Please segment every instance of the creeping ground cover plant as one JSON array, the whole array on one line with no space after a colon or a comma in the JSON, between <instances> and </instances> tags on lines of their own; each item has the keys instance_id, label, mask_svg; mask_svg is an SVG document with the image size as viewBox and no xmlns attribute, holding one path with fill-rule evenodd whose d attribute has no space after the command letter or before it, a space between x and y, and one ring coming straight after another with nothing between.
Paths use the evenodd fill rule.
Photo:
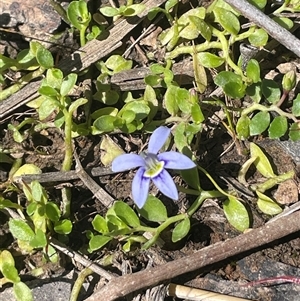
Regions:
<instances>
[{"instance_id":1,"label":"creeping ground cover plant","mask_svg":"<svg viewBox=\"0 0 300 301\"><path fill-rule=\"evenodd\" d=\"M184 155L174 151L170 151L157 154L167 140L171 130L167 127L161 126L154 131L149 141L148 152L142 153L140 155L134 154L123 154L114 159L112 163L112 170L115 172L119 172L139 167L139 168L132 182L132 196L135 203L139 208L143 207L147 199L150 182L151 179L160 191L165 195L172 199L177 200L178 198L178 192L176 186L169 173L164 169L174 169L181 170L190 169L196 167L195 163L191 159Z\"/></svg>"}]
</instances>

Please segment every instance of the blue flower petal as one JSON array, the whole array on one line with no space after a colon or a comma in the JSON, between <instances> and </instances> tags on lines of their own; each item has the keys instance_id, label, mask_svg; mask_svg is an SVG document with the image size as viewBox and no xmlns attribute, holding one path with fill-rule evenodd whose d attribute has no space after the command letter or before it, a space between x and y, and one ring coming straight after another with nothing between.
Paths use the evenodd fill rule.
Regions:
<instances>
[{"instance_id":1,"label":"blue flower petal","mask_svg":"<svg viewBox=\"0 0 300 301\"><path fill-rule=\"evenodd\" d=\"M140 167L134 177L132 184L132 196L135 203L140 209L143 207L147 199L149 191L150 179L143 176L145 171L145 167Z\"/></svg>"},{"instance_id":2,"label":"blue flower petal","mask_svg":"<svg viewBox=\"0 0 300 301\"><path fill-rule=\"evenodd\" d=\"M112 163L112 171L115 172L121 172L127 170L133 169L137 167L145 166L145 162L143 158L140 156L136 154L122 154L114 159Z\"/></svg>"},{"instance_id":3,"label":"blue flower petal","mask_svg":"<svg viewBox=\"0 0 300 301\"><path fill-rule=\"evenodd\" d=\"M175 184L172 178L169 173L165 170L163 170L159 175L152 179L157 188L165 195L170 198L174 200L178 200L178 192Z\"/></svg>"},{"instance_id":4,"label":"blue flower petal","mask_svg":"<svg viewBox=\"0 0 300 301\"><path fill-rule=\"evenodd\" d=\"M184 155L180 153L172 151L168 151L170 152L164 152L157 155L159 161L164 161L165 163L164 168L182 170L194 168L196 165L191 159Z\"/></svg>"},{"instance_id":5,"label":"blue flower petal","mask_svg":"<svg viewBox=\"0 0 300 301\"><path fill-rule=\"evenodd\" d=\"M170 134L171 130L169 128L162 126L161 126L155 130L152 134L149 141L148 150L149 153L157 154L158 152L162 147L165 143L167 139Z\"/></svg>"}]
</instances>

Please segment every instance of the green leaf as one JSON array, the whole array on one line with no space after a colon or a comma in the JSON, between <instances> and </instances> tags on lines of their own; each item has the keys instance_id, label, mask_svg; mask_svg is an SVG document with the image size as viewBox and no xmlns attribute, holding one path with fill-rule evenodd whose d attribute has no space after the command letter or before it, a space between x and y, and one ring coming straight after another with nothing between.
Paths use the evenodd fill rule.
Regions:
<instances>
[{"instance_id":1,"label":"green leaf","mask_svg":"<svg viewBox=\"0 0 300 301\"><path fill-rule=\"evenodd\" d=\"M230 71L222 71L215 77L214 81L216 85L221 86L226 94L234 98L241 98L245 95L245 91L246 87L243 81L241 76L234 73Z\"/></svg>"},{"instance_id":2,"label":"green leaf","mask_svg":"<svg viewBox=\"0 0 300 301\"><path fill-rule=\"evenodd\" d=\"M266 45L268 41L268 36L267 32L263 29L256 29L255 32L250 35L248 39L251 45L252 45L256 47L262 47Z\"/></svg>"},{"instance_id":3,"label":"green leaf","mask_svg":"<svg viewBox=\"0 0 300 301\"><path fill-rule=\"evenodd\" d=\"M288 128L288 125L287 118L283 116L276 116L273 121L272 121L268 130L270 139L274 139L282 137L286 132Z\"/></svg>"},{"instance_id":4,"label":"green leaf","mask_svg":"<svg viewBox=\"0 0 300 301\"><path fill-rule=\"evenodd\" d=\"M68 110L70 114L74 113L75 111L75 109L76 111L78 107L83 105L87 103L88 101L88 99L84 98L80 98L78 99L72 103L71 104Z\"/></svg>"},{"instance_id":5,"label":"green leaf","mask_svg":"<svg viewBox=\"0 0 300 301\"><path fill-rule=\"evenodd\" d=\"M51 87L54 89L59 90L63 80L63 74L61 70L56 68L50 68L52 69L48 69L46 73L46 85Z\"/></svg>"},{"instance_id":6,"label":"green leaf","mask_svg":"<svg viewBox=\"0 0 300 301\"><path fill-rule=\"evenodd\" d=\"M274 201L270 198L257 190L256 192L258 196L257 205L260 210L264 213L270 215L276 215L282 212L282 208Z\"/></svg>"},{"instance_id":7,"label":"green leaf","mask_svg":"<svg viewBox=\"0 0 300 301\"><path fill-rule=\"evenodd\" d=\"M34 238L30 241L30 246L32 246L34 248L42 248L46 246L47 244L47 239L45 234L42 230L38 229L36 229L36 234Z\"/></svg>"},{"instance_id":8,"label":"green leaf","mask_svg":"<svg viewBox=\"0 0 300 301\"><path fill-rule=\"evenodd\" d=\"M250 121L249 127L250 129L250 134L251 136L258 135L264 132L268 127L270 123L270 116L269 112L265 111L259 111Z\"/></svg>"},{"instance_id":9,"label":"green leaf","mask_svg":"<svg viewBox=\"0 0 300 301\"><path fill-rule=\"evenodd\" d=\"M293 100L292 111L293 115L297 117L299 117L300 115L300 93L298 93L296 98Z\"/></svg>"},{"instance_id":10,"label":"green leaf","mask_svg":"<svg viewBox=\"0 0 300 301\"><path fill-rule=\"evenodd\" d=\"M105 115L98 118L94 121L93 125L98 131L103 132L109 132L114 130L115 128L114 122L117 120L117 117L109 115Z\"/></svg>"},{"instance_id":11,"label":"green leaf","mask_svg":"<svg viewBox=\"0 0 300 301\"><path fill-rule=\"evenodd\" d=\"M212 32L211 28L209 26L204 20L197 16L192 15L190 16L189 17L190 21L195 25L197 29L205 40L208 41L210 41L211 40Z\"/></svg>"},{"instance_id":12,"label":"green leaf","mask_svg":"<svg viewBox=\"0 0 300 301\"><path fill-rule=\"evenodd\" d=\"M121 147L110 138L110 136L106 135L105 134L102 138L99 146L101 151L101 163L105 166L110 166L114 158L118 157L119 155L124 154L124 152Z\"/></svg>"},{"instance_id":13,"label":"green leaf","mask_svg":"<svg viewBox=\"0 0 300 301\"><path fill-rule=\"evenodd\" d=\"M57 96L59 95L57 91L53 88L49 86L45 85L43 86L41 86L38 90L38 92L42 95L50 97L53 96Z\"/></svg>"},{"instance_id":14,"label":"green leaf","mask_svg":"<svg viewBox=\"0 0 300 301\"><path fill-rule=\"evenodd\" d=\"M173 7L180 1L178 0L168 0L167 2L166 0L165 9L167 12L170 12Z\"/></svg>"},{"instance_id":15,"label":"green leaf","mask_svg":"<svg viewBox=\"0 0 300 301\"><path fill-rule=\"evenodd\" d=\"M249 129L250 123L250 118L246 115L242 115L238 120L237 124L236 125L236 131L239 139L243 140L247 139L250 135L250 127Z\"/></svg>"},{"instance_id":16,"label":"green leaf","mask_svg":"<svg viewBox=\"0 0 300 301\"><path fill-rule=\"evenodd\" d=\"M250 3L259 9L263 9L266 5L267 4L267 0L249 0Z\"/></svg>"},{"instance_id":17,"label":"green leaf","mask_svg":"<svg viewBox=\"0 0 300 301\"><path fill-rule=\"evenodd\" d=\"M167 211L165 205L157 198L149 194L147 200L143 208L139 209L137 207L137 210L141 216L148 220L148 221L157 222L161 222L165 221L168 217L167 215Z\"/></svg>"},{"instance_id":18,"label":"green leaf","mask_svg":"<svg viewBox=\"0 0 300 301\"><path fill-rule=\"evenodd\" d=\"M190 220L187 216L187 218L177 224L174 229L172 233L172 242L174 242L174 243L181 240L183 238L189 233L190 229Z\"/></svg>"},{"instance_id":19,"label":"green leaf","mask_svg":"<svg viewBox=\"0 0 300 301\"><path fill-rule=\"evenodd\" d=\"M191 107L192 105L190 101L189 102L190 95L188 90L183 88L178 88L176 91L176 100L179 108L182 112L186 114L190 114L191 112Z\"/></svg>"},{"instance_id":20,"label":"green leaf","mask_svg":"<svg viewBox=\"0 0 300 301\"><path fill-rule=\"evenodd\" d=\"M30 241L34 238L35 234L28 224L24 221L20 219L10 219L9 222L9 227L10 231L14 237L20 240L26 241Z\"/></svg>"},{"instance_id":21,"label":"green leaf","mask_svg":"<svg viewBox=\"0 0 300 301\"><path fill-rule=\"evenodd\" d=\"M140 226L140 221L133 209L127 204L121 201L118 201L114 203L113 208L114 211L117 216L124 222L129 226L133 228Z\"/></svg>"},{"instance_id":22,"label":"green leaf","mask_svg":"<svg viewBox=\"0 0 300 301\"><path fill-rule=\"evenodd\" d=\"M61 213L58 207L55 203L51 202L47 202L45 206L45 211L47 216L50 220L54 222L58 222L60 218L61 214Z\"/></svg>"},{"instance_id":23,"label":"green leaf","mask_svg":"<svg viewBox=\"0 0 300 301\"><path fill-rule=\"evenodd\" d=\"M250 153L252 158L257 158L254 162L254 164L256 168L263 176L267 178L271 178L276 176L273 171L272 167L267 157L260 148L260 147L255 144L251 142L250 145Z\"/></svg>"},{"instance_id":24,"label":"green leaf","mask_svg":"<svg viewBox=\"0 0 300 301\"><path fill-rule=\"evenodd\" d=\"M47 200L47 194L46 192L38 181L34 180L30 185L32 194L33 200L39 203L45 203Z\"/></svg>"},{"instance_id":25,"label":"green leaf","mask_svg":"<svg viewBox=\"0 0 300 301\"><path fill-rule=\"evenodd\" d=\"M72 224L70 220L65 219L60 221L59 221L55 223L54 230L56 233L61 234L67 234L71 233L72 229Z\"/></svg>"},{"instance_id":26,"label":"green leaf","mask_svg":"<svg viewBox=\"0 0 300 301\"><path fill-rule=\"evenodd\" d=\"M134 4L129 6L128 6L123 13L124 16L134 16L139 14L143 11L144 11L146 7L145 6L144 4Z\"/></svg>"},{"instance_id":27,"label":"green leaf","mask_svg":"<svg viewBox=\"0 0 300 301\"><path fill-rule=\"evenodd\" d=\"M60 88L60 92L61 96L65 96L69 94L74 87L77 80L77 74L73 73L68 74L63 80Z\"/></svg>"},{"instance_id":28,"label":"green leaf","mask_svg":"<svg viewBox=\"0 0 300 301\"><path fill-rule=\"evenodd\" d=\"M115 73L117 73L123 71L130 70L132 67L133 62L129 60L124 59L122 56L118 55L111 55L106 61L104 65Z\"/></svg>"},{"instance_id":29,"label":"green leaf","mask_svg":"<svg viewBox=\"0 0 300 301\"><path fill-rule=\"evenodd\" d=\"M242 232L249 228L250 224L250 221L248 213L245 207L239 200L232 196L231 195L228 199L223 202L223 207L225 215L229 223L237 230Z\"/></svg>"},{"instance_id":30,"label":"green leaf","mask_svg":"<svg viewBox=\"0 0 300 301\"><path fill-rule=\"evenodd\" d=\"M42 120L43 120L49 116L56 110L59 108L59 102L56 100L50 97L44 96L40 96L43 97L43 100L39 108L38 109L39 119Z\"/></svg>"},{"instance_id":31,"label":"green leaf","mask_svg":"<svg viewBox=\"0 0 300 301\"><path fill-rule=\"evenodd\" d=\"M97 235L96 235L92 237L89 242L89 252L92 252L97 250L101 248L105 245L112 240L112 238L107 236Z\"/></svg>"},{"instance_id":32,"label":"green leaf","mask_svg":"<svg viewBox=\"0 0 300 301\"><path fill-rule=\"evenodd\" d=\"M296 141L300 139L300 124L298 123L294 123L290 126L289 135L289 136L292 141Z\"/></svg>"},{"instance_id":33,"label":"green leaf","mask_svg":"<svg viewBox=\"0 0 300 301\"><path fill-rule=\"evenodd\" d=\"M116 216L114 211L112 207L107 211L106 216L106 218L105 216L107 223L108 227L110 231L122 230L123 229L128 230L130 229L126 223L118 217Z\"/></svg>"},{"instance_id":34,"label":"green leaf","mask_svg":"<svg viewBox=\"0 0 300 301\"><path fill-rule=\"evenodd\" d=\"M212 54L208 52L202 52L198 54L198 58L202 65L207 68L216 68L220 66L224 63L224 59L219 57L219 56Z\"/></svg>"},{"instance_id":35,"label":"green leaf","mask_svg":"<svg viewBox=\"0 0 300 301\"><path fill-rule=\"evenodd\" d=\"M202 111L199 104L198 103L194 103L191 108L191 115L193 122L196 122L194 123L199 124L203 122L204 120L205 119Z\"/></svg>"},{"instance_id":36,"label":"green leaf","mask_svg":"<svg viewBox=\"0 0 300 301\"><path fill-rule=\"evenodd\" d=\"M36 58L38 62L43 68L48 69L52 68L54 65L54 61L51 52L44 47L42 46L43 47L39 47L37 51Z\"/></svg>"},{"instance_id":37,"label":"green leaf","mask_svg":"<svg viewBox=\"0 0 300 301\"><path fill-rule=\"evenodd\" d=\"M84 0L81 0L77 1L72 1L69 5L67 9L67 14L68 18L74 27L75 27L79 30L82 30L86 28L91 20L91 15L88 10L87 4Z\"/></svg>"},{"instance_id":38,"label":"green leaf","mask_svg":"<svg viewBox=\"0 0 300 301\"><path fill-rule=\"evenodd\" d=\"M5 263L9 266L13 267L15 266L15 262L13 257L11 253L7 250L4 250L0 252L0 270L1 272L3 268L3 264Z\"/></svg>"},{"instance_id":39,"label":"green leaf","mask_svg":"<svg viewBox=\"0 0 300 301\"><path fill-rule=\"evenodd\" d=\"M21 282L18 282L14 283L13 288L14 294L16 298L17 301L33 301L33 297L31 289L24 283L20 281Z\"/></svg>"},{"instance_id":40,"label":"green leaf","mask_svg":"<svg viewBox=\"0 0 300 301\"><path fill-rule=\"evenodd\" d=\"M256 83L260 81L260 68L259 64L256 60L252 59L251 58L247 65L246 69L246 73L247 77L251 79L253 83Z\"/></svg>"},{"instance_id":41,"label":"green leaf","mask_svg":"<svg viewBox=\"0 0 300 301\"><path fill-rule=\"evenodd\" d=\"M277 83L273 80L267 79L263 79L262 84L262 93L264 96L269 102L274 104L275 103L279 101L281 96L281 91Z\"/></svg>"},{"instance_id":42,"label":"green leaf","mask_svg":"<svg viewBox=\"0 0 300 301\"><path fill-rule=\"evenodd\" d=\"M107 6L105 7L103 7L99 9L102 14L107 17L112 17L116 16L120 14L118 9L113 7Z\"/></svg>"},{"instance_id":43,"label":"green leaf","mask_svg":"<svg viewBox=\"0 0 300 301\"><path fill-rule=\"evenodd\" d=\"M97 231L102 234L108 233L109 231L106 220L101 215L97 214L93 220L92 222L93 228Z\"/></svg>"},{"instance_id":44,"label":"green leaf","mask_svg":"<svg viewBox=\"0 0 300 301\"><path fill-rule=\"evenodd\" d=\"M213 11L217 20L222 26L226 31L234 35L237 35L240 30L240 24L238 19L235 14L234 14L230 11L220 7L215 7L214 11Z\"/></svg>"},{"instance_id":45,"label":"green leaf","mask_svg":"<svg viewBox=\"0 0 300 301\"><path fill-rule=\"evenodd\" d=\"M261 86L261 82L257 82L259 83L254 83L249 86L246 88L246 92L254 102L259 103L261 99L262 95Z\"/></svg>"},{"instance_id":46,"label":"green leaf","mask_svg":"<svg viewBox=\"0 0 300 301\"><path fill-rule=\"evenodd\" d=\"M21 207L20 205L13 202L7 199L5 199L0 196L0 210L3 209L7 208L22 209L22 205Z\"/></svg>"},{"instance_id":47,"label":"green leaf","mask_svg":"<svg viewBox=\"0 0 300 301\"><path fill-rule=\"evenodd\" d=\"M177 114L179 108L178 107L176 100L176 93L179 88L179 87L172 85L170 85L167 89L167 90L164 96L164 104L169 114L173 116Z\"/></svg>"},{"instance_id":48,"label":"green leaf","mask_svg":"<svg viewBox=\"0 0 300 301\"><path fill-rule=\"evenodd\" d=\"M129 110L134 112L137 120L141 120L147 117L150 112L150 109L147 103L147 102L140 100L136 100L126 104L120 111L119 114L122 114L124 111Z\"/></svg>"},{"instance_id":49,"label":"green leaf","mask_svg":"<svg viewBox=\"0 0 300 301\"><path fill-rule=\"evenodd\" d=\"M3 262L1 267L1 271L4 277L11 282L15 283L20 281L20 277L19 277L17 269L12 265L8 262Z\"/></svg>"},{"instance_id":50,"label":"green leaf","mask_svg":"<svg viewBox=\"0 0 300 301\"><path fill-rule=\"evenodd\" d=\"M293 21L291 19L284 17L278 17L276 16L272 18L273 20L274 21L280 25L282 27L288 30L290 30L294 25Z\"/></svg>"}]
</instances>

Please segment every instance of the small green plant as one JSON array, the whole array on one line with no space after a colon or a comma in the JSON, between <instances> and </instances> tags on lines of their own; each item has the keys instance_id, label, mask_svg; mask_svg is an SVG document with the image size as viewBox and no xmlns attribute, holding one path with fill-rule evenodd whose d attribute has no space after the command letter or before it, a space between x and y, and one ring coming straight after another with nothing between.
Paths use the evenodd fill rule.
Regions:
<instances>
[{"instance_id":1,"label":"small green plant","mask_svg":"<svg viewBox=\"0 0 300 301\"><path fill-rule=\"evenodd\" d=\"M118 17L122 16L127 17L135 16L139 14L145 9L145 5L143 4L133 4L133 0L127 0L127 1L126 5L122 5L119 7L115 7L107 6L100 8L100 11L104 16L109 17Z\"/></svg>"},{"instance_id":2,"label":"small green plant","mask_svg":"<svg viewBox=\"0 0 300 301\"><path fill-rule=\"evenodd\" d=\"M9 251L5 250L4 250L0 252L0 270L3 276L4 277L0 279L0 286L1 286L7 283L12 283L13 285L13 289L14 295L17 301L32 301L33 299L32 293L29 287L23 282L22 282L20 278L17 270L15 267L15 262L13 257Z\"/></svg>"},{"instance_id":3,"label":"small green plant","mask_svg":"<svg viewBox=\"0 0 300 301\"><path fill-rule=\"evenodd\" d=\"M46 69L54 67L54 61L51 52L38 42L32 41L29 45L29 49L22 50L15 59L9 58L0 53L0 84L4 84L4 73L10 69L14 72L20 71L25 72L30 72L23 76L15 83L1 92L0 101L7 98L14 93L20 90L25 85L32 80L39 77L44 73Z\"/></svg>"}]
</instances>

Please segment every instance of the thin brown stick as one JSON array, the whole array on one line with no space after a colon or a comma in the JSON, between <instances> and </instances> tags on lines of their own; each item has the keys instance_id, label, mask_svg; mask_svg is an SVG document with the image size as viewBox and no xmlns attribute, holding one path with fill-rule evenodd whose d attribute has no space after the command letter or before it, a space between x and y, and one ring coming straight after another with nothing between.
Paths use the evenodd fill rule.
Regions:
<instances>
[{"instance_id":1,"label":"thin brown stick","mask_svg":"<svg viewBox=\"0 0 300 301\"><path fill-rule=\"evenodd\" d=\"M130 293L136 291L160 284L177 276L193 271L198 270L200 274L202 269L210 265L232 257L235 255L257 248L293 233L300 231L300 210L286 217L282 217L280 220L265 225L261 227L240 235L234 238L204 248L193 254L171 262L169 262L163 265L141 271L133 274L122 276L112 280L105 286L84 301L98 301L103 300L110 301L125 296Z\"/></svg>"},{"instance_id":2,"label":"thin brown stick","mask_svg":"<svg viewBox=\"0 0 300 301\"><path fill-rule=\"evenodd\" d=\"M83 168L76 152L75 150L73 153L76 163L76 172L81 180L85 185L94 195L106 208L109 208L112 204L114 200L115 199L111 196L102 188L85 172Z\"/></svg>"},{"instance_id":3,"label":"thin brown stick","mask_svg":"<svg viewBox=\"0 0 300 301\"><path fill-rule=\"evenodd\" d=\"M300 58L300 40L298 39L292 34L277 23L267 16L261 11L245 0L224 0L229 4L239 11L243 16L247 18L254 23L258 25L267 31L269 35L278 41L283 45L294 53Z\"/></svg>"}]
</instances>

